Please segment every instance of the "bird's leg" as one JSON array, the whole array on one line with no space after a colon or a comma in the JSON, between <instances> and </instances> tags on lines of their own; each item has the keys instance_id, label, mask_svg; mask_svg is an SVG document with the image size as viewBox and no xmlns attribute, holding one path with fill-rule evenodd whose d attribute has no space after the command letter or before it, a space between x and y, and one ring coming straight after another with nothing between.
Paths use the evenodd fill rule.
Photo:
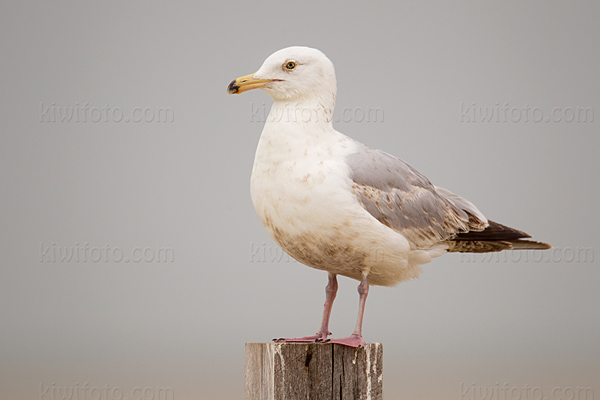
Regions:
<instances>
[{"instance_id":1,"label":"bird's leg","mask_svg":"<svg viewBox=\"0 0 600 400\"><path fill-rule=\"evenodd\" d=\"M328 276L328 284L326 288L326 300L324 306L324 310L320 329L316 334L321 336L315 340L319 341L326 340L327 336L332 335L328 328L329 323L330 319L333 302L335 298L337 293L338 287L337 279L335 274L329 273Z\"/></svg>"},{"instance_id":2,"label":"bird's leg","mask_svg":"<svg viewBox=\"0 0 600 400\"><path fill-rule=\"evenodd\" d=\"M369 286L367 274L363 274L361 282L358 287L359 299L359 305L358 316L357 320L356 327L353 333L348 337L337 339L332 339L328 342L332 343L336 343L350 346L355 347L361 347L365 345L365 341L362 337L362 325L366 300L369 290Z\"/></svg>"},{"instance_id":3,"label":"bird's leg","mask_svg":"<svg viewBox=\"0 0 600 400\"><path fill-rule=\"evenodd\" d=\"M328 328L333 302L336 296L338 285L336 275L337 274L329 273L328 280L328 284L326 288L326 298L324 306L324 310L320 329L315 335L296 338L286 338L274 339L275 342L300 343L308 343L318 341L325 341L328 335L332 335Z\"/></svg>"}]
</instances>

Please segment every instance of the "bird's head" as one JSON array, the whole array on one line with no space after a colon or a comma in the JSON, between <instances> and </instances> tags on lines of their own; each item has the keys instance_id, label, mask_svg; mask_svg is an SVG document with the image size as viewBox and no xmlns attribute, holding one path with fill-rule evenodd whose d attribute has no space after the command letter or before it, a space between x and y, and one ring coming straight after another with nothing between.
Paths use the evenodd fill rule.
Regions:
<instances>
[{"instance_id":1,"label":"bird's head","mask_svg":"<svg viewBox=\"0 0 600 400\"><path fill-rule=\"evenodd\" d=\"M293 46L277 51L268 57L257 72L233 80L229 85L227 90L229 94L237 94L252 89L259 88L265 91L276 101L301 101L306 99L319 101L323 100L328 102L335 101L336 85L335 71L332 63L320 50L306 47Z\"/></svg>"}]
</instances>

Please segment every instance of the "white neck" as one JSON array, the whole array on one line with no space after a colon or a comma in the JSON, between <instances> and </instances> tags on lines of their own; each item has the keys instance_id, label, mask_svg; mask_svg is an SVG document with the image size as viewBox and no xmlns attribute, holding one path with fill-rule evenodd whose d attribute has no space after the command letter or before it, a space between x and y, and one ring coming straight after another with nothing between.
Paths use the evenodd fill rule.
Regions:
<instances>
[{"instance_id":1,"label":"white neck","mask_svg":"<svg viewBox=\"0 0 600 400\"><path fill-rule=\"evenodd\" d=\"M332 125L334 106L334 102L330 101L328 105L326 102L316 100L302 100L298 101L275 101L273 104L267 119L267 123L288 124L297 124Z\"/></svg>"}]
</instances>

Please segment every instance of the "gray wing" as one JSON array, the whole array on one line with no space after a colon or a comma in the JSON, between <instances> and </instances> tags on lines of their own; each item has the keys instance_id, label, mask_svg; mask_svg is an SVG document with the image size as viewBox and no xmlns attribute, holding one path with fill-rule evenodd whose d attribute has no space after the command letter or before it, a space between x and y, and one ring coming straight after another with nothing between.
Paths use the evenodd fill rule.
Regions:
<instances>
[{"instance_id":1,"label":"gray wing","mask_svg":"<svg viewBox=\"0 0 600 400\"><path fill-rule=\"evenodd\" d=\"M428 179L402 160L384 152L361 144L358 151L348 156L346 160L349 167L353 190L360 204L378 221L403 235L417 248L428 247L438 242L454 238L459 233L484 230L488 224L487 220L471 202L444 189L435 187Z\"/></svg>"}]
</instances>

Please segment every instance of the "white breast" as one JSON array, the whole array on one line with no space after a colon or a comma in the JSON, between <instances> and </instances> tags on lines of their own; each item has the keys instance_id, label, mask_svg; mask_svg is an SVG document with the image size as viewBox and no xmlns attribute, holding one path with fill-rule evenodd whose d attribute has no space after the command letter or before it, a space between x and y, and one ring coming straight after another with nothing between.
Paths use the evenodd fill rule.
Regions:
<instances>
[{"instance_id":1,"label":"white breast","mask_svg":"<svg viewBox=\"0 0 600 400\"><path fill-rule=\"evenodd\" d=\"M343 159L354 147L353 141L325 125L315 129L307 130L296 124L267 123L261 136L256 153L251 182L251 194L256 211L267 228L274 223L278 229L285 231L289 235L302 234L341 222L330 219L342 216L337 213L332 214L330 210L351 206L354 200L349 191L344 190L349 184L348 172ZM328 224L323 219L329 219Z\"/></svg>"},{"instance_id":2,"label":"white breast","mask_svg":"<svg viewBox=\"0 0 600 400\"><path fill-rule=\"evenodd\" d=\"M356 142L333 129L331 124L305 124L276 121L266 123L257 148L251 181L251 195L257 214L271 236L286 252L299 261L309 266L360 280L363 271L369 272L369 281L376 285L391 285L418 275L419 268L409 265L409 245L404 237L378 222L360 206L353 194L345 157L358 149Z\"/></svg>"}]
</instances>

